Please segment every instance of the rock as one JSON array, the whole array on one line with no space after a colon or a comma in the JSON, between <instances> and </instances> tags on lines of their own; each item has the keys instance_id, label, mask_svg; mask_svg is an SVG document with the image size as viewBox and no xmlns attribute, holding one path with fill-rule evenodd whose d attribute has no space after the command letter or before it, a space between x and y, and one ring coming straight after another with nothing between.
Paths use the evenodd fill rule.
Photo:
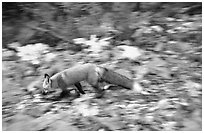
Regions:
<instances>
[{"instance_id":1,"label":"rock","mask_svg":"<svg viewBox=\"0 0 204 133\"><path fill-rule=\"evenodd\" d=\"M164 44L162 43L158 43L154 48L155 51L162 51L164 46Z\"/></svg>"},{"instance_id":2,"label":"rock","mask_svg":"<svg viewBox=\"0 0 204 133\"><path fill-rule=\"evenodd\" d=\"M73 39L73 42L76 44L85 44L87 40L86 38L75 38L77 39Z\"/></svg>"},{"instance_id":3,"label":"rock","mask_svg":"<svg viewBox=\"0 0 204 133\"><path fill-rule=\"evenodd\" d=\"M36 107L26 110L26 114L36 118L41 116L43 113L38 107Z\"/></svg>"},{"instance_id":4,"label":"rock","mask_svg":"<svg viewBox=\"0 0 204 133\"><path fill-rule=\"evenodd\" d=\"M89 106L89 105L85 103L80 103L82 104L79 104L75 107L76 111L86 117L87 116L93 116L98 114L99 112L99 110L97 106Z\"/></svg>"},{"instance_id":5,"label":"rock","mask_svg":"<svg viewBox=\"0 0 204 133\"><path fill-rule=\"evenodd\" d=\"M92 53L97 54L101 52L102 50L103 52L103 48L109 46L110 42L109 40L112 38L106 38L100 39L95 36L97 35L91 35L90 38L91 39L84 42L82 43L84 44L88 46L89 46L89 48L85 50L91 52Z\"/></svg>"},{"instance_id":6,"label":"rock","mask_svg":"<svg viewBox=\"0 0 204 133\"><path fill-rule=\"evenodd\" d=\"M97 54L96 53L95 59L98 63L100 61L101 62L105 62L109 61L111 56L111 52L109 51L102 51L101 53Z\"/></svg>"},{"instance_id":7,"label":"rock","mask_svg":"<svg viewBox=\"0 0 204 133\"><path fill-rule=\"evenodd\" d=\"M33 118L29 116L22 113L17 113L19 114L16 114L13 121L15 122L24 121L28 121L29 119L29 121L33 119Z\"/></svg>"},{"instance_id":8,"label":"rock","mask_svg":"<svg viewBox=\"0 0 204 133\"><path fill-rule=\"evenodd\" d=\"M17 122L12 124L7 128L5 129L8 131L35 131L36 130L35 126L36 128L36 124L34 123L29 122L25 121L20 121L22 122Z\"/></svg>"},{"instance_id":9,"label":"rock","mask_svg":"<svg viewBox=\"0 0 204 133\"><path fill-rule=\"evenodd\" d=\"M42 83L38 78L38 80L31 82L26 88L27 91L33 94L38 92L37 91L37 90L41 90L42 88Z\"/></svg>"},{"instance_id":10,"label":"rock","mask_svg":"<svg viewBox=\"0 0 204 133\"><path fill-rule=\"evenodd\" d=\"M7 127L11 124L9 124L5 122L4 121L3 119L2 124L2 131L6 131L7 129Z\"/></svg>"},{"instance_id":11,"label":"rock","mask_svg":"<svg viewBox=\"0 0 204 133\"><path fill-rule=\"evenodd\" d=\"M114 51L114 54L116 58L120 59L127 58L131 60L135 60L144 53L143 52L141 49L140 49L136 47L131 46L121 45L122 46L117 46Z\"/></svg>"},{"instance_id":12,"label":"rock","mask_svg":"<svg viewBox=\"0 0 204 133\"><path fill-rule=\"evenodd\" d=\"M16 103L20 102L20 96L15 96L11 94L8 92L4 93L3 92L2 101L2 106L10 105L14 104L18 104Z\"/></svg>"},{"instance_id":13,"label":"rock","mask_svg":"<svg viewBox=\"0 0 204 133\"><path fill-rule=\"evenodd\" d=\"M195 121L189 119L185 119L183 123L184 126L185 127L180 130L184 131L201 131L202 129L202 124L199 123Z\"/></svg>"},{"instance_id":14,"label":"rock","mask_svg":"<svg viewBox=\"0 0 204 133\"><path fill-rule=\"evenodd\" d=\"M16 53L13 51L8 50L4 49L2 55L2 60L4 61L8 60L9 61L18 59L17 58Z\"/></svg>"},{"instance_id":15,"label":"rock","mask_svg":"<svg viewBox=\"0 0 204 133\"><path fill-rule=\"evenodd\" d=\"M166 17L165 19L168 21L175 21L177 19L170 17Z\"/></svg>"},{"instance_id":16,"label":"rock","mask_svg":"<svg viewBox=\"0 0 204 133\"><path fill-rule=\"evenodd\" d=\"M115 117L111 118L96 118L96 121L102 124L102 125L107 127L108 129L113 131L116 130L122 129L126 127L126 125L119 119Z\"/></svg>"},{"instance_id":17,"label":"rock","mask_svg":"<svg viewBox=\"0 0 204 133\"><path fill-rule=\"evenodd\" d=\"M47 53L44 57L46 62L50 62L54 60L55 58L56 60L57 55L53 53Z\"/></svg>"},{"instance_id":18,"label":"rock","mask_svg":"<svg viewBox=\"0 0 204 133\"><path fill-rule=\"evenodd\" d=\"M167 62L160 58L156 57L154 57L153 60L148 63L148 64L151 69L151 65L153 67L162 67L167 65Z\"/></svg>"},{"instance_id":19,"label":"rock","mask_svg":"<svg viewBox=\"0 0 204 133\"><path fill-rule=\"evenodd\" d=\"M164 78L169 79L170 77L170 73L171 71L165 66L167 65L166 61L163 60L157 57L153 58L153 60L147 63L146 66L147 67L149 72L154 73Z\"/></svg>"},{"instance_id":20,"label":"rock","mask_svg":"<svg viewBox=\"0 0 204 133\"><path fill-rule=\"evenodd\" d=\"M27 115L25 115L21 113L15 115L13 120L11 121L14 123L10 124L9 125L5 130L10 131L28 131L35 130L34 127L35 127L34 123L30 122L34 119L33 118Z\"/></svg>"},{"instance_id":21,"label":"rock","mask_svg":"<svg viewBox=\"0 0 204 133\"><path fill-rule=\"evenodd\" d=\"M169 100L167 99L163 99L159 101L157 105L157 106L159 109L163 109L167 108L170 104Z\"/></svg>"},{"instance_id":22,"label":"rock","mask_svg":"<svg viewBox=\"0 0 204 133\"><path fill-rule=\"evenodd\" d=\"M175 41L169 41L166 46L167 50L168 50L176 52L182 53L186 51L192 50L193 49L191 45L190 44L190 43Z\"/></svg>"},{"instance_id":23,"label":"rock","mask_svg":"<svg viewBox=\"0 0 204 133\"><path fill-rule=\"evenodd\" d=\"M136 79L140 80L143 79L144 75L146 75L149 71L148 67L146 66L139 66L135 68L134 67L134 71L136 71L136 74L135 75Z\"/></svg>"},{"instance_id":24,"label":"rock","mask_svg":"<svg viewBox=\"0 0 204 133\"><path fill-rule=\"evenodd\" d=\"M55 114L46 114L41 117L39 117L33 120L32 123L37 123L39 124L35 125L35 130L44 130L48 128L50 124L54 123L58 118L58 116L57 118Z\"/></svg>"},{"instance_id":25,"label":"rock","mask_svg":"<svg viewBox=\"0 0 204 133\"><path fill-rule=\"evenodd\" d=\"M174 121L169 121L162 124L162 126L163 126L165 131L174 131L175 129L175 127L177 123Z\"/></svg>"},{"instance_id":26,"label":"rock","mask_svg":"<svg viewBox=\"0 0 204 133\"><path fill-rule=\"evenodd\" d=\"M200 55L192 54L188 54L186 55L188 59L194 62L202 63L202 54Z\"/></svg>"},{"instance_id":27,"label":"rock","mask_svg":"<svg viewBox=\"0 0 204 133\"><path fill-rule=\"evenodd\" d=\"M127 45L131 45L132 44L130 40L123 40L125 41L121 41L120 44Z\"/></svg>"},{"instance_id":28,"label":"rock","mask_svg":"<svg viewBox=\"0 0 204 133\"><path fill-rule=\"evenodd\" d=\"M131 131L138 131L140 129L140 125L133 125L130 127Z\"/></svg>"},{"instance_id":29,"label":"rock","mask_svg":"<svg viewBox=\"0 0 204 133\"><path fill-rule=\"evenodd\" d=\"M40 107L41 109L40 110L44 113L45 113L50 110L51 110L52 106L53 106L52 103L42 103Z\"/></svg>"},{"instance_id":30,"label":"rock","mask_svg":"<svg viewBox=\"0 0 204 133\"><path fill-rule=\"evenodd\" d=\"M146 115L144 119L145 119L146 122L151 123L154 121L154 116L151 116L154 114L148 115L150 114Z\"/></svg>"},{"instance_id":31,"label":"rock","mask_svg":"<svg viewBox=\"0 0 204 133\"><path fill-rule=\"evenodd\" d=\"M16 48L20 47L22 46L20 45L23 45L18 42L14 42L6 45L10 48L18 49Z\"/></svg>"},{"instance_id":32,"label":"rock","mask_svg":"<svg viewBox=\"0 0 204 133\"><path fill-rule=\"evenodd\" d=\"M34 74L35 72L36 71L29 69L31 70L25 70L24 75L25 76L30 76Z\"/></svg>"},{"instance_id":33,"label":"rock","mask_svg":"<svg viewBox=\"0 0 204 133\"><path fill-rule=\"evenodd\" d=\"M51 108L52 104L51 103L49 104L44 103L44 105L32 107L32 108L25 110L25 112L24 113L36 118L41 116L48 111L52 109Z\"/></svg>"},{"instance_id":34,"label":"rock","mask_svg":"<svg viewBox=\"0 0 204 133\"><path fill-rule=\"evenodd\" d=\"M155 26L151 26L151 28L155 31L159 32L163 32L164 29L160 26L156 25Z\"/></svg>"},{"instance_id":35,"label":"rock","mask_svg":"<svg viewBox=\"0 0 204 133\"><path fill-rule=\"evenodd\" d=\"M57 131L79 131L79 129L78 128L73 126L69 123L66 122L62 120L59 120L55 122L50 125L51 128L48 130L51 130L54 131L52 130Z\"/></svg>"}]
</instances>

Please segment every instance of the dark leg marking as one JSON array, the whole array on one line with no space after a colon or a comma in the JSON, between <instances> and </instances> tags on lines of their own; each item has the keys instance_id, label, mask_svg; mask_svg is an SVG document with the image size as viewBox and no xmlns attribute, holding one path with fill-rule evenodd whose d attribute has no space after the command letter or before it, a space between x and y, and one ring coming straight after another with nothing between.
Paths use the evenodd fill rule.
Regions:
<instances>
[{"instance_id":1,"label":"dark leg marking","mask_svg":"<svg viewBox=\"0 0 204 133\"><path fill-rule=\"evenodd\" d=\"M74 84L78 90L81 94L85 94L84 90L83 90L81 85L79 81L78 83L76 83Z\"/></svg>"}]
</instances>

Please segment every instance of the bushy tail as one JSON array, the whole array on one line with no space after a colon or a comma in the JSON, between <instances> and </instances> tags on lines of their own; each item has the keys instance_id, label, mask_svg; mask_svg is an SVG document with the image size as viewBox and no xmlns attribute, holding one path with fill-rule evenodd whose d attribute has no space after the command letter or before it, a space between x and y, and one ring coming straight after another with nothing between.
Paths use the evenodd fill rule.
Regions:
<instances>
[{"instance_id":1,"label":"bushy tail","mask_svg":"<svg viewBox=\"0 0 204 133\"><path fill-rule=\"evenodd\" d=\"M117 85L123 87L127 89L132 89L133 85L133 80L128 78L127 77L113 71L109 69L105 68L104 69L103 76L101 77L103 81L104 81L108 83Z\"/></svg>"},{"instance_id":2,"label":"bushy tail","mask_svg":"<svg viewBox=\"0 0 204 133\"><path fill-rule=\"evenodd\" d=\"M103 81L107 82L108 83L117 85L125 88L128 89L132 90L138 93L140 93L142 90L142 88L138 82L132 79L129 79L129 78L118 73L106 68L104 68L103 76L101 77Z\"/></svg>"}]
</instances>

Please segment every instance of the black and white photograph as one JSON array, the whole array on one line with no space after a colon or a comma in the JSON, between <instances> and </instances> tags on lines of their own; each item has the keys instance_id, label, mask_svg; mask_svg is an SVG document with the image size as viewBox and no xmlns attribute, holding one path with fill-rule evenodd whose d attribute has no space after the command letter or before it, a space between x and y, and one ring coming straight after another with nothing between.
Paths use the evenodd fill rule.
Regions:
<instances>
[{"instance_id":1,"label":"black and white photograph","mask_svg":"<svg viewBox=\"0 0 204 133\"><path fill-rule=\"evenodd\" d=\"M62 2L58 1L52 2L4 2L1 3L2 7L2 131L202 131L202 2L136 2L116 1L104 2L100 1L74 2Z\"/></svg>"}]
</instances>

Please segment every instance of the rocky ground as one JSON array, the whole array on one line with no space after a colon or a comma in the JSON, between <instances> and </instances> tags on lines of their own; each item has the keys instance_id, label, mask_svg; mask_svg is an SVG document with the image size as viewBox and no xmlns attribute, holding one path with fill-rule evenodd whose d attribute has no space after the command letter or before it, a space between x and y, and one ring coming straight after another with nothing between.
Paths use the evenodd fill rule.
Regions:
<instances>
[{"instance_id":1,"label":"rocky ground","mask_svg":"<svg viewBox=\"0 0 204 133\"><path fill-rule=\"evenodd\" d=\"M32 81L38 78L34 78L26 77L24 81L18 81L18 77L5 78L3 72L2 114L3 126L3 130L81 130L128 130L126 131L138 130L201 130L202 116L201 117L202 109L202 103L201 99L202 95L201 78L201 67L198 62L193 62L190 67L187 62L180 66L185 69L181 69L177 72L172 73L163 72L163 77L154 74L147 74L142 78L141 83L147 92L143 94L135 94L128 90L117 87L113 87L109 90L107 90L103 98L99 99L94 98L93 88L85 83L82 83L87 94L76 98L74 94L69 97L56 101L51 98L59 95L60 91L47 96L46 97L37 92L32 95L25 91L25 89L22 85L28 84ZM127 71L120 69L123 73L127 73ZM163 78L168 75L170 79ZM8 77L9 72L4 74ZM137 68L141 70L139 65ZM172 58L172 61L177 61ZM121 66L126 65L122 63Z\"/></svg>"},{"instance_id":2,"label":"rocky ground","mask_svg":"<svg viewBox=\"0 0 204 133\"><path fill-rule=\"evenodd\" d=\"M143 50L141 56L136 59L131 60L127 59L116 59L117 55L113 58L107 55L113 51L103 51L100 56L94 58L82 52L60 51L53 51L58 56L50 63L45 63L38 66L30 65L28 62L22 61L9 50L3 49L2 78L2 126L4 131L8 131L15 130L20 131L24 130L35 131L49 131L53 130L80 131L114 131L119 130L132 131L143 130L147 131L176 130L202 130L202 50L201 37L202 33L201 16L197 15L190 17L185 17L181 19L171 18L157 21L157 25L162 25L166 24L166 29L159 29L158 26L150 27L156 30L157 34L153 33L140 33L144 30L137 31L133 36L142 36L137 39L137 42L131 42L133 46ZM136 94L129 90L118 87L110 87L106 92L103 98L99 99L94 98L94 92L91 86L84 82L82 84L87 94L76 98L74 91L69 97L58 100L52 99L60 94L60 90L45 97L39 93L39 87L32 90L28 86L32 84L37 84L41 83L44 70L53 69L49 66L57 66L62 69L78 62L92 62L96 64L104 65L127 76L133 77L137 77L145 91L141 94ZM129 45L128 40L122 44Z\"/></svg>"}]
</instances>

